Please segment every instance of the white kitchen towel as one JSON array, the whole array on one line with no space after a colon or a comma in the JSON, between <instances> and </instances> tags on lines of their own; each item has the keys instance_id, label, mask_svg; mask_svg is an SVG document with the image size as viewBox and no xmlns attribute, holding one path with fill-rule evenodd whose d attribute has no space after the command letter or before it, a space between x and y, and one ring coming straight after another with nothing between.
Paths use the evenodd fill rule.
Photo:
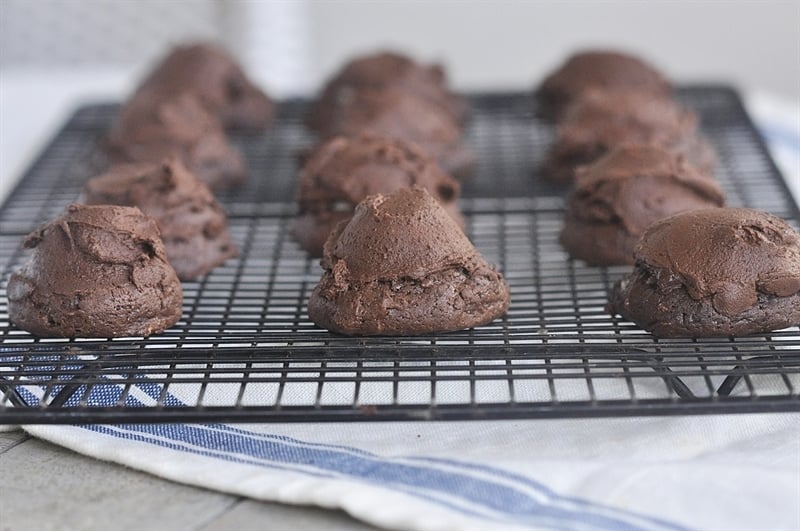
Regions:
<instances>
[{"instance_id":1,"label":"white kitchen towel","mask_svg":"<svg viewBox=\"0 0 800 531\"><path fill-rule=\"evenodd\" d=\"M343 509L355 517L386 528L415 530L484 529L653 529L800 530L800 414L761 414L755 415L559 420L226 425L214 424L24 426L30 434L90 456L115 462L184 483L258 499ZM789 183L800 188L800 112L796 106L773 113L781 105L769 103L758 124L773 149L785 152L779 160ZM129 406L151 405L163 397L161 387L143 382L122 397L123 386L95 386L85 398L90 405L112 405L122 398ZM198 392L187 385L185 397L179 385L166 394L165 405L178 405ZM33 403L42 397L39 386L25 387L25 398ZM213 393L205 398L214 404ZM795 390L800 383L792 376Z\"/></svg>"},{"instance_id":2,"label":"white kitchen towel","mask_svg":"<svg viewBox=\"0 0 800 531\"><path fill-rule=\"evenodd\" d=\"M512 529L661 530L665 529L796 530L800 525L800 414L686 417L510 421L228 425L224 424L154 424L58 426L24 426L30 434L88 455L127 465L171 480L258 499L343 509L355 517L386 528L415 530ZM154 405L162 392L158 386L144 383L134 387L124 400L130 406ZM96 386L85 399L89 405L116 404L123 387ZM179 405L181 400L169 392L164 405ZM37 401L35 388L28 386L25 399Z\"/></svg>"}]
</instances>

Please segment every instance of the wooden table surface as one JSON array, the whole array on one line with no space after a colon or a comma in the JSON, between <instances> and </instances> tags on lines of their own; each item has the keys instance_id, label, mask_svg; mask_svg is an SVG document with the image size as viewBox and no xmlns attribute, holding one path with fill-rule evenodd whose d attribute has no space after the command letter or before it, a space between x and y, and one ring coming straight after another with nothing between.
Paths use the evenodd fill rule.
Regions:
<instances>
[{"instance_id":1,"label":"wooden table surface","mask_svg":"<svg viewBox=\"0 0 800 531\"><path fill-rule=\"evenodd\" d=\"M262 502L179 484L115 464L96 460L31 437L21 430L0 433L0 477L2 481L0 492L0 531L98 530L109 531L122 530L219 531L228 530L247 531L251 530L292 531L324 529L328 531L362 531L378 529L353 519L343 512Z\"/></svg>"}]
</instances>

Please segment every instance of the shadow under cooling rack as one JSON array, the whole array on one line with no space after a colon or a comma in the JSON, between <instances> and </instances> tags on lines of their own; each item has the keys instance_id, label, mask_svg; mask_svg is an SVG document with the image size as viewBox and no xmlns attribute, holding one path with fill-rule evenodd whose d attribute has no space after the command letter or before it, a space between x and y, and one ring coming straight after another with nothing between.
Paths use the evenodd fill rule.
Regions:
<instances>
[{"instance_id":1,"label":"shadow under cooling rack","mask_svg":"<svg viewBox=\"0 0 800 531\"><path fill-rule=\"evenodd\" d=\"M563 191L543 183L535 173L552 138L552 128L536 120L534 104L526 94L472 95L473 113L467 140L481 159L476 176L464 184L462 203L468 234L479 250L502 269L511 285L512 303L508 315L486 326L454 333L416 337L346 338L317 328L306 317L306 302L321 273L317 260L309 260L287 233L292 219L296 153L313 142L301 125L306 101L282 103L277 126L263 135L234 137L252 169L247 186L219 197L230 213L231 230L243 253L198 282L184 283L184 319L162 334L150 338L84 339L39 339L9 325L5 288L9 273L25 260L18 243L23 235L57 214L79 194L84 181L104 167L98 144L117 110L114 104L81 108L58 134L0 210L0 262L4 267L0 291L0 423L27 423L226 421L230 422L528 418L790 411L800 411L800 329L794 327L767 335L699 340L658 340L629 323L603 311L610 288L629 268L596 268L568 258L557 241L563 214ZM798 226L799 212L735 93L724 87L689 87L678 92L682 101L699 113L705 132L721 156L717 174L732 206L749 206L773 212Z\"/></svg>"}]
</instances>

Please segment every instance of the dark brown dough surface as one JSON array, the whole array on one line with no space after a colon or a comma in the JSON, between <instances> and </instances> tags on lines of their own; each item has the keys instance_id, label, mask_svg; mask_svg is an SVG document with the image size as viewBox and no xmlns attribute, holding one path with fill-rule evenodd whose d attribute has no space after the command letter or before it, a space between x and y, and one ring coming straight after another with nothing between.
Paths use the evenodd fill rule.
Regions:
<instances>
[{"instance_id":1,"label":"dark brown dough surface","mask_svg":"<svg viewBox=\"0 0 800 531\"><path fill-rule=\"evenodd\" d=\"M230 188L240 184L246 179L247 173L242 155L229 143L216 117L203 107L197 97L189 93L183 93L172 99L163 100L158 106L139 106L132 102L124 107L108 138L108 152L113 163L134 162L148 162L159 163L167 157L176 156L182 160L186 167L215 190Z\"/></svg>"},{"instance_id":2,"label":"dark brown dough surface","mask_svg":"<svg viewBox=\"0 0 800 531\"><path fill-rule=\"evenodd\" d=\"M594 265L633 264L633 250L640 237L653 222L682 211L720 206L724 205L724 193L716 182L687 163L679 156L655 147L643 146L626 146L615 150L579 172L575 187L568 200L565 223L559 239L571 256Z\"/></svg>"},{"instance_id":3,"label":"dark brown dough surface","mask_svg":"<svg viewBox=\"0 0 800 531\"><path fill-rule=\"evenodd\" d=\"M717 161L713 147L699 134L696 115L669 98L640 91L608 91L590 90L581 96L571 105L557 131L556 137L545 162L543 176L549 180L561 183L572 183L575 171L581 165L590 164L616 147L627 144L653 145L681 155L701 171L711 173Z\"/></svg>"},{"instance_id":4,"label":"dark brown dough surface","mask_svg":"<svg viewBox=\"0 0 800 531\"><path fill-rule=\"evenodd\" d=\"M247 78L241 67L226 50L212 43L198 43L175 47L152 71L135 92L131 100L136 107L158 107L178 94L189 92L197 96L205 107L216 113L225 128L263 130L272 120L275 110L273 102Z\"/></svg>"},{"instance_id":5,"label":"dark brown dough surface","mask_svg":"<svg viewBox=\"0 0 800 531\"><path fill-rule=\"evenodd\" d=\"M641 59L628 54L615 51L595 50L588 50L573 54L557 69L544 79L535 92L540 104L540 113L546 118L552 120L560 120L568 106L584 92L592 88L614 90L638 90L668 97L671 92L670 84L661 73Z\"/></svg>"},{"instance_id":6,"label":"dark brown dough surface","mask_svg":"<svg viewBox=\"0 0 800 531\"><path fill-rule=\"evenodd\" d=\"M682 213L657 222L648 229L636 249L634 272L615 286L607 310L618 313L659 337L705 337L754 334L800 324L800 234L779 218L757 210L725 208L700 210Z\"/></svg>"},{"instance_id":7,"label":"dark brown dough surface","mask_svg":"<svg viewBox=\"0 0 800 531\"><path fill-rule=\"evenodd\" d=\"M206 274L229 258L237 255L237 249L229 233L225 211L216 200L207 185L187 170L176 157L160 163L125 164L114 166L107 172L91 179L85 184L83 198L87 204L110 204L137 207L157 222L168 258L181 280L192 280Z\"/></svg>"},{"instance_id":8,"label":"dark brown dough surface","mask_svg":"<svg viewBox=\"0 0 800 531\"><path fill-rule=\"evenodd\" d=\"M463 144L461 130L449 115L440 107L430 101L401 90L390 88L383 90L363 90L353 94L353 98L338 106L331 119L330 124L323 134L326 138L339 135L350 136L367 133L383 136L416 144L438 162L446 172L458 178L469 175L474 169L476 156Z\"/></svg>"},{"instance_id":9,"label":"dark brown dough surface","mask_svg":"<svg viewBox=\"0 0 800 531\"><path fill-rule=\"evenodd\" d=\"M38 336L55 337L104 337L147 336L160 332L176 323L180 319L182 311L182 290L175 271L169 264L155 221L132 207L71 205L63 215L27 236L24 245L33 251L27 263L11 276L7 287L10 320L18 327Z\"/></svg>"},{"instance_id":10,"label":"dark brown dough surface","mask_svg":"<svg viewBox=\"0 0 800 531\"><path fill-rule=\"evenodd\" d=\"M361 91L381 91L389 89L397 89L433 103L447 113L457 125L463 124L468 113L466 101L448 89L443 68L438 65L422 65L399 53L386 51L358 57L349 62L333 77L328 81L309 114L308 124L311 129L323 134L335 127L336 117L340 106L345 105Z\"/></svg>"},{"instance_id":11,"label":"dark brown dough surface","mask_svg":"<svg viewBox=\"0 0 800 531\"><path fill-rule=\"evenodd\" d=\"M387 196L377 195L369 197L359 204L352 219L339 225L326 243L322 264L325 271L320 282L310 297L308 309L310 318L318 325L334 332L350 335L414 335L458 330L488 323L506 313L509 303L508 286L500 273L486 262L440 204L422 188L403 188Z\"/></svg>"},{"instance_id":12,"label":"dark brown dough surface","mask_svg":"<svg viewBox=\"0 0 800 531\"><path fill-rule=\"evenodd\" d=\"M402 187L422 186L441 203L452 217L463 227L463 222L457 204L460 187L458 182L440 169L436 162L418 148L408 143L375 135L364 134L351 137L336 137L318 146L310 156L300 172L297 198L299 210L293 233L303 248L313 256L322 256L324 243L338 223L349 218L358 203L367 197L378 193L389 194Z\"/></svg>"}]
</instances>

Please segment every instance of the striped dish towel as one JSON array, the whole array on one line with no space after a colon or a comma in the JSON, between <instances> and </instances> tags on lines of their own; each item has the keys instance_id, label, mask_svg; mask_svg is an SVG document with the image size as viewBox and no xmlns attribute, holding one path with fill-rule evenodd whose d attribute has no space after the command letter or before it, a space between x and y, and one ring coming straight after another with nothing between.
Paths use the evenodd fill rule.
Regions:
<instances>
[{"instance_id":1,"label":"striped dish towel","mask_svg":"<svg viewBox=\"0 0 800 531\"><path fill-rule=\"evenodd\" d=\"M23 426L30 434L90 456L127 465L171 480L258 499L343 509L354 517L386 528L416 530L549 529L608 530L722 529L731 530L800 530L800 414L771 414L761 415L516 421L226 425L218 424ZM758 96L750 98L751 109L796 195L800 199L800 108ZM122 398L129 406L155 405L163 389L143 381ZM122 386L98 386L85 397L90 405L114 404L121 398ZM187 398L178 391L166 395L166 405L180 405ZM25 398L32 402L42 399L38 385L27 386ZM186 396L196 396L198 390L187 388ZM213 405L214 395L205 397Z\"/></svg>"},{"instance_id":2,"label":"striped dish towel","mask_svg":"<svg viewBox=\"0 0 800 531\"><path fill-rule=\"evenodd\" d=\"M355 517L386 528L415 530L508 529L662 530L671 529L798 529L800 518L800 414L653 418L468 422L228 425L222 424L163 424L54 426L25 426L30 434L99 459L113 461L172 480L257 499L343 509ZM143 383L134 387L124 399L128 406L154 405L163 391L157 385ZM117 404L123 387L95 386L86 399L89 405ZM167 393L165 405L182 405L180 397ZM40 397L32 385L23 397L34 402Z\"/></svg>"}]
</instances>

